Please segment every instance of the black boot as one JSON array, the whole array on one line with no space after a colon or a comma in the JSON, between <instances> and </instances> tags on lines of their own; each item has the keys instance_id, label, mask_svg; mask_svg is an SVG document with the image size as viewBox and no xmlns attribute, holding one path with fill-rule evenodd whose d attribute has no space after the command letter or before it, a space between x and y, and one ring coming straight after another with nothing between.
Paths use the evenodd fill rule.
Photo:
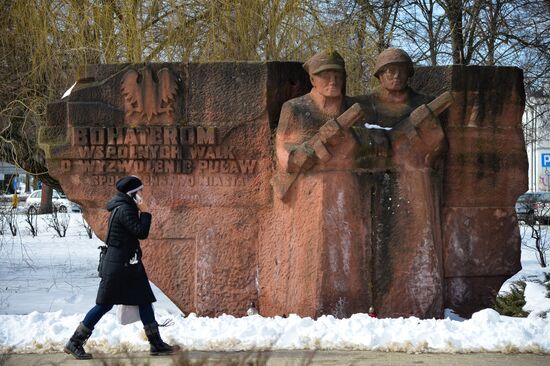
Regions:
<instances>
[{"instance_id":1,"label":"black boot","mask_svg":"<svg viewBox=\"0 0 550 366\"><path fill-rule=\"evenodd\" d=\"M158 323L154 322L144 326L145 333L150 343L150 354L154 356L161 355L169 355L179 351L180 347L176 345L175 346L171 346L165 343L160 336L159 330Z\"/></svg>"},{"instance_id":2,"label":"black boot","mask_svg":"<svg viewBox=\"0 0 550 366\"><path fill-rule=\"evenodd\" d=\"M83 360L88 359L92 359L92 355L84 351L83 345L92 334L92 330L87 328L83 323L80 323L73 335L67 343L64 348L64 352L72 355L77 359Z\"/></svg>"}]
</instances>

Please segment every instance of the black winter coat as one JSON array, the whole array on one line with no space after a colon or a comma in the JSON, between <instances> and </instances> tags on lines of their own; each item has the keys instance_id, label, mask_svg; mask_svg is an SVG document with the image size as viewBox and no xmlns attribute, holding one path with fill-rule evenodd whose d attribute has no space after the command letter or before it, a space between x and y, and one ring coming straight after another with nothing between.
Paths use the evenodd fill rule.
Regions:
<instances>
[{"instance_id":1,"label":"black winter coat","mask_svg":"<svg viewBox=\"0 0 550 366\"><path fill-rule=\"evenodd\" d=\"M147 239L151 223L151 214L143 212L139 213L137 206L133 199L127 195L119 192L111 200L107 205L107 209L113 214L113 210L118 207L112 220L108 245L100 273L101 280L96 299L96 304L115 304L136 305L150 303L156 301L148 280L146 272L141 260L142 253L138 239ZM130 265L130 260L136 255L139 263Z\"/></svg>"}]
</instances>

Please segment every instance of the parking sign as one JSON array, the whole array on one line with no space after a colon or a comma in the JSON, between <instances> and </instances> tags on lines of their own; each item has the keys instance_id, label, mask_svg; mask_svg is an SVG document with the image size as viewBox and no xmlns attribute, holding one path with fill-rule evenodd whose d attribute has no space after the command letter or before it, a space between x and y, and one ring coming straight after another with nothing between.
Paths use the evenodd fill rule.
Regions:
<instances>
[{"instance_id":1,"label":"parking sign","mask_svg":"<svg viewBox=\"0 0 550 366\"><path fill-rule=\"evenodd\" d=\"M543 168L544 167L550 167L550 153L543 153L542 155L541 153L541 159Z\"/></svg>"}]
</instances>

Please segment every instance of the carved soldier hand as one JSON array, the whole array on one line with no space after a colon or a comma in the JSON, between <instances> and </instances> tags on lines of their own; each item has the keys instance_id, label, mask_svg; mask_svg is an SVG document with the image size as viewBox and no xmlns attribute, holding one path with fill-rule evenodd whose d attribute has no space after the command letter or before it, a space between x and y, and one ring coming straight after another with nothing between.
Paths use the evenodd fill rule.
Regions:
<instances>
[{"instance_id":1,"label":"carved soldier hand","mask_svg":"<svg viewBox=\"0 0 550 366\"><path fill-rule=\"evenodd\" d=\"M392 143L394 154L394 159L398 161L408 161L409 165L418 167L431 166L441 154L445 144L445 134L440 122L437 117L440 114L451 105L454 99L453 95L449 92L445 92L429 103L418 107L405 119L400 122L392 131Z\"/></svg>"},{"instance_id":2,"label":"carved soldier hand","mask_svg":"<svg viewBox=\"0 0 550 366\"><path fill-rule=\"evenodd\" d=\"M290 152L289 157L287 169L287 173L296 173L300 171L305 171L309 169L314 165L315 161L315 153L313 149L309 147L306 143L302 143L304 144L299 145L294 149Z\"/></svg>"},{"instance_id":3,"label":"carved soldier hand","mask_svg":"<svg viewBox=\"0 0 550 366\"><path fill-rule=\"evenodd\" d=\"M327 143L333 145L337 143L344 135L343 131L341 127L336 120L337 119L333 119L326 122L319 130L319 135L320 139L323 143Z\"/></svg>"}]
</instances>

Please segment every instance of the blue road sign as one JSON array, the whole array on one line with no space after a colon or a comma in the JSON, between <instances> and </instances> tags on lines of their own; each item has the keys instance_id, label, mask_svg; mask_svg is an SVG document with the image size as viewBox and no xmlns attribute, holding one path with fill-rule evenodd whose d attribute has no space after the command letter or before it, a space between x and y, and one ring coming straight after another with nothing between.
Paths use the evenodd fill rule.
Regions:
<instances>
[{"instance_id":1,"label":"blue road sign","mask_svg":"<svg viewBox=\"0 0 550 366\"><path fill-rule=\"evenodd\" d=\"M544 167L550 167L550 153L543 153L542 155L541 153L541 159L543 168Z\"/></svg>"}]
</instances>

